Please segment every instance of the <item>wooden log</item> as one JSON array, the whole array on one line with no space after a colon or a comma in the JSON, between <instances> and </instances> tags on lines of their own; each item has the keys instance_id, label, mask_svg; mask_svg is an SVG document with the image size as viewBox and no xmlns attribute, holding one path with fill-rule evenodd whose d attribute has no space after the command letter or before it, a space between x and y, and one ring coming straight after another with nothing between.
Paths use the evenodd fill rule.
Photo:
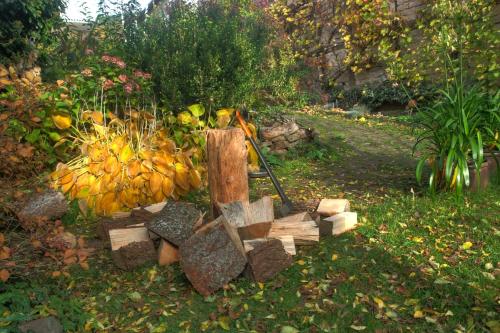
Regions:
<instances>
[{"instance_id":1,"label":"wooden log","mask_svg":"<svg viewBox=\"0 0 500 333\"><path fill-rule=\"evenodd\" d=\"M148 238L147 240L138 242L133 242L121 247L117 250L111 252L111 255L115 264L120 268L126 270L133 269L137 267L141 266L147 263L151 263L155 261L157 257L155 248L152 240Z\"/></svg>"},{"instance_id":2,"label":"wooden log","mask_svg":"<svg viewBox=\"0 0 500 333\"><path fill-rule=\"evenodd\" d=\"M169 201L159 213L155 214L153 218L146 223L146 227L151 231L175 245L179 246L193 234L196 227L202 223L203 215L193 204L185 202L179 202Z\"/></svg>"},{"instance_id":3,"label":"wooden log","mask_svg":"<svg viewBox=\"0 0 500 333\"><path fill-rule=\"evenodd\" d=\"M132 210L134 211L141 210L145 210L153 214L158 213L162 210L167 203L167 201L163 201L165 202L156 203L148 206L141 207L137 207Z\"/></svg>"},{"instance_id":4,"label":"wooden log","mask_svg":"<svg viewBox=\"0 0 500 333\"><path fill-rule=\"evenodd\" d=\"M208 176L211 204L211 213L214 218L218 217L221 213L217 206L218 203L229 203L235 201L240 201L244 202L249 200L248 186L247 161L247 151L245 143L245 137L243 131L237 128L230 128L222 130L209 130L207 136Z\"/></svg>"},{"instance_id":5,"label":"wooden log","mask_svg":"<svg viewBox=\"0 0 500 333\"><path fill-rule=\"evenodd\" d=\"M225 218L228 223L234 227L238 228L243 227L250 224L251 219L249 205L248 201L234 201L229 203L218 203L217 206L219 210Z\"/></svg>"},{"instance_id":6,"label":"wooden log","mask_svg":"<svg viewBox=\"0 0 500 333\"><path fill-rule=\"evenodd\" d=\"M279 236L271 239L277 239L282 243L284 248L287 253L293 256L296 255L296 250L294 241L293 236L289 235L285 236ZM258 238L260 239L244 240L243 242L245 251L247 252L252 250L256 245L267 240L272 238Z\"/></svg>"},{"instance_id":7,"label":"wooden log","mask_svg":"<svg viewBox=\"0 0 500 333\"><path fill-rule=\"evenodd\" d=\"M163 239L162 239L159 246L158 251L158 262L159 266L163 266L172 264L179 261L179 253L178 248L173 245L167 241Z\"/></svg>"},{"instance_id":8,"label":"wooden log","mask_svg":"<svg viewBox=\"0 0 500 333\"><path fill-rule=\"evenodd\" d=\"M216 291L241 274L246 266L247 261L243 246L238 236L236 229L229 224L222 215L216 220L211 222L203 226L185 242L179 247L180 263L182 269L196 290L201 294L206 296Z\"/></svg>"},{"instance_id":9,"label":"wooden log","mask_svg":"<svg viewBox=\"0 0 500 333\"><path fill-rule=\"evenodd\" d=\"M303 212L292 215L291 215L275 220L275 223L284 223L295 222L312 221L313 219L309 213L307 212Z\"/></svg>"},{"instance_id":10,"label":"wooden log","mask_svg":"<svg viewBox=\"0 0 500 333\"><path fill-rule=\"evenodd\" d=\"M109 234L111 246L112 251L116 251L122 247L134 242L150 241L148 230L144 227L128 227L130 228L115 229L109 230Z\"/></svg>"},{"instance_id":11,"label":"wooden log","mask_svg":"<svg viewBox=\"0 0 500 333\"><path fill-rule=\"evenodd\" d=\"M319 223L320 235L325 236L338 235L354 228L357 224L357 212L343 212L320 221Z\"/></svg>"},{"instance_id":12,"label":"wooden log","mask_svg":"<svg viewBox=\"0 0 500 333\"><path fill-rule=\"evenodd\" d=\"M272 222L274 221L274 214L273 199L269 196L265 196L262 198L254 202L250 203L249 207L250 213L250 220L249 224Z\"/></svg>"},{"instance_id":13,"label":"wooden log","mask_svg":"<svg viewBox=\"0 0 500 333\"><path fill-rule=\"evenodd\" d=\"M275 221L272 225L268 235L269 238L273 238L281 236L285 236L289 235L293 236L296 245L308 245L313 244L319 242L319 229L315 221L300 221L278 222Z\"/></svg>"},{"instance_id":14,"label":"wooden log","mask_svg":"<svg viewBox=\"0 0 500 333\"><path fill-rule=\"evenodd\" d=\"M292 263L292 256L286 252L284 247L281 241L277 239L269 239L255 244L254 248L247 253L248 262L253 279L258 282L263 282L270 279L283 270L289 267Z\"/></svg>"},{"instance_id":15,"label":"wooden log","mask_svg":"<svg viewBox=\"0 0 500 333\"><path fill-rule=\"evenodd\" d=\"M317 211L320 215L325 216L331 216L339 213L346 212L350 210L350 204L348 200L346 199L322 199L317 209Z\"/></svg>"},{"instance_id":16,"label":"wooden log","mask_svg":"<svg viewBox=\"0 0 500 333\"><path fill-rule=\"evenodd\" d=\"M237 228L239 236L242 241L244 240L248 240L267 237L268 234L271 228L272 222L265 222L261 223L257 223Z\"/></svg>"}]
</instances>

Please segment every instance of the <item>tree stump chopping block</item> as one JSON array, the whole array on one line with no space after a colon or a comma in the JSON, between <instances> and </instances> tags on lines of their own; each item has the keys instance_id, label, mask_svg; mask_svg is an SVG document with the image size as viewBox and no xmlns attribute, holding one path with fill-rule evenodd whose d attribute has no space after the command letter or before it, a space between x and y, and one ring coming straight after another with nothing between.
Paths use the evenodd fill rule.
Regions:
<instances>
[{"instance_id":1,"label":"tree stump chopping block","mask_svg":"<svg viewBox=\"0 0 500 333\"><path fill-rule=\"evenodd\" d=\"M221 288L230 281L240 275L246 265L247 261L242 244L238 237L236 229L228 224L222 215L218 219L202 227L184 243L179 247L180 263L182 269L196 290L201 294L205 296L211 294Z\"/></svg>"},{"instance_id":2,"label":"tree stump chopping block","mask_svg":"<svg viewBox=\"0 0 500 333\"><path fill-rule=\"evenodd\" d=\"M235 128L228 128L230 129L209 130L207 136L208 176L211 204L211 214L215 218L222 214L216 204L223 204L235 201L240 201L244 202L249 200L247 158L247 151L244 133L241 129Z\"/></svg>"}]
</instances>

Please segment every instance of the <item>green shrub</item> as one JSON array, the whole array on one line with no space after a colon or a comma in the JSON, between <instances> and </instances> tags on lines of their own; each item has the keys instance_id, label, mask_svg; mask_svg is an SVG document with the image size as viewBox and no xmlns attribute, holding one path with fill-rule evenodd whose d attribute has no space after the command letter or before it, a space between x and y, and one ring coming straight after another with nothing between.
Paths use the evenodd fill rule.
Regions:
<instances>
[{"instance_id":1,"label":"green shrub","mask_svg":"<svg viewBox=\"0 0 500 333\"><path fill-rule=\"evenodd\" d=\"M106 13L99 18L98 23L91 33L92 43L97 40L99 52L108 52L122 57L125 61L153 74L153 89L159 101L173 111L181 110L186 105L201 103L212 109L226 106L253 105L268 103L303 103L305 96L299 93L299 79L302 67L296 61L286 41L280 39L277 31L263 9L246 0L216 1L172 1L164 1L147 16L137 8L134 1L127 2L119 14L123 19L117 20L117 16Z\"/></svg>"},{"instance_id":2,"label":"green shrub","mask_svg":"<svg viewBox=\"0 0 500 333\"><path fill-rule=\"evenodd\" d=\"M429 85L421 85L417 87L405 87L397 83L389 81L385 81L375 85L366 85L349 89L344 89L336 87L332 89L332 95L337 107L345 109L349 109L358 104L363 104L373 110L385 104L398 104L405 107L411 99L416 100L419 104L424 105L431 101L435 96L436 87Z\"/></svg>"},{"instance_id":3,"label":"green shrub","mask_svg":"<svg viewBox=\"0 0 500 333\"><path fill-rule=\"evenodd\" d=\"M30 54L36 47L38 43L47 44L53 40L52 34L52 30L63 22L62 21L59 14L64 10L65 0L2 0L0 3L0 39L2 45L0 49L0 63L5 64L17 64Z\"/></svg>"}]
</instances>

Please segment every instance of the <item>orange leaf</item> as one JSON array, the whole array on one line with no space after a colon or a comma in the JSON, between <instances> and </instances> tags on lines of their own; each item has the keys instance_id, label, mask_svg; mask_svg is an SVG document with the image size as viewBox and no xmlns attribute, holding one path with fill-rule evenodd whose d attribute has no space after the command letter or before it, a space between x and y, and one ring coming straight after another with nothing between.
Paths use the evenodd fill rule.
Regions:
<instances>
[{"instance_id":1,"label":"orange leaf","mask_svg":"<svg viewBox=\"0 0 500 333\"><path fill-rule=\"evenodd\" d=\"M0 270L0 280L3 282L5 282L9 279L10 275L9 271L5 269L1 269L3 270Z\"/></svg>"},{"instance_id":2,"label":"orange leaf","mask_svg":"<svg viewBox=\"0 0 500 333\"><path fill-rule=\"evenodd\" d=\"M36 248L40 248L42 245L42 243L38 240L34 240L32 241L32 245L36 250Z\"/></svg>"},{"instance_id":3,"label":"orange leaf","mask_svg":"<svg viewBox=\"0 0 500 333\"><path fill-rule=\"evenodd\" d=\"M51 276L55 278L60 276L61 274L61 272L59 271L56 271L52 272Z\"/></svg>"},{"instance_id":4,"label":"orange leaf","mask_svg":"<svg viewBox=\"0 0 500 333\"><path fill-rule=\"evenodd\" d=\"M4 247L0 248L0 260L2 260L10 258L11 254L11 251L9 247L3 246Z\"/></svg>"},{"instance_id":5,"label":"orange leaf","mask_svg":"<svg viewBox=\"0 0 500 333\"><path fill-rule=\"evenodd\" d=\"M65 258L63 261L63 262L65 265L69 265L73 264L77 262L77 257L75 256L70 256L72 257Z\"/></svg>"},{"instance_id":6,"label":"orange leaf","mask_svg":"<svg viewBox=\"0 0 500 333\"><path fill-rule=\"evenodd\" d=\"M82 268L82 269L87 270L89 269L89 264L86 262L81 262L80 265Z\"/></svg>"},{"instance_id":7,"label":"orange leaf","mask_svg":"<svg viewBox=\"0 0 500 333\"><path fill-rule=\"evenodd\" d=\"M5 237L2 232L1 234L0 232L0 246L4 244L3 243L5 242Z\"/></svg>"}]
</instances>

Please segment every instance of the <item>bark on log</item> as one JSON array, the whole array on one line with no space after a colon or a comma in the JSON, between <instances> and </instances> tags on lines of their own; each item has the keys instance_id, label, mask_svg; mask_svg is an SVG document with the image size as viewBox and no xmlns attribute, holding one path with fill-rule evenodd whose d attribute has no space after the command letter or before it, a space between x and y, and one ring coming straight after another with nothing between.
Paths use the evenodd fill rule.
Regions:
<instances>
[{"instance_id":1,"label":"bark on log","mask_svg":"<svg viewBox=\"0 0 500 333\"><path fill-rule=\"evenodd\" d=\"M177 246L179 246L191 236L194 232L195 227L202 223L203 214L191 203L169 201L158 214L153 215L155 216L145 225L149 230Z\"/></svg>"},{"instance_id":2,"label":"bark on log","mask_svg":"<svg viewBox=\"0 0 500 333\"><path fill-rule=\"evenodd\" d=\"M150 262L154 262L157 257L156 251L153 242L149 239L146 241L138 242L134 242L124 246L115 251L111 253L115 264L120 268L125 270L132 269Z\"/></svg>"},{"instance_id":3,"label":"bark on log","mask_svg":"<svg viewBox=\"0 0 500 333\"><path fill-rule=\"evenodd\" d=\"M211 213L214 218L218 217L221 213L217 206L218 203L229 203L235 201L240 201L244 202L249 200L248 187L247 152L243 130L236 128L222 130L208 130L207 141L208 169L209 186L211 202Z\"/></svg>"},{"instance_id":4,"label":"bark on log","mask_svg":"<svg viewBox=\"0 0 500 333\"><path fill-rule=\"evenodd\" d=\"M283 270L289 267L292 263L292 256L286 252L281 241L277 239L270 239L263 242L259 243L250 251L247 254L249 266L254 280L258 282L263 282L270 279Z\"/></svg>"},{"instance_id":5,"label":"bark on log","mask_svg":"<svg viewBox=\"0 0 500 333\"><path fill-rule=\"evenodd\" d=\"M217 220L205 225L199 229L185 242L179 247L180 263L182 269L196 290L201 294L206 296L216 291L221 288L230 281L240 275L246 265L247 261L243 247L235 228L228 224L222 215Z\"/></svg>"},{"instance_id":6,"label":"bark on log","mask_svg":"<svg viewBox=\"0 0 500 333\"><path fill-rule=\"evenodd\" d=\"M277 239L282 243L284 248L287 253L293 256L296 255L296 250L294 241L293 236L278 236L271 239ZM265 242L272 238L258 238L260 239L245 240L243 241L244 245L244 248L247 253L252 250L253 250L256 245L260 243Z\"/></svg>"}]
</instances>

